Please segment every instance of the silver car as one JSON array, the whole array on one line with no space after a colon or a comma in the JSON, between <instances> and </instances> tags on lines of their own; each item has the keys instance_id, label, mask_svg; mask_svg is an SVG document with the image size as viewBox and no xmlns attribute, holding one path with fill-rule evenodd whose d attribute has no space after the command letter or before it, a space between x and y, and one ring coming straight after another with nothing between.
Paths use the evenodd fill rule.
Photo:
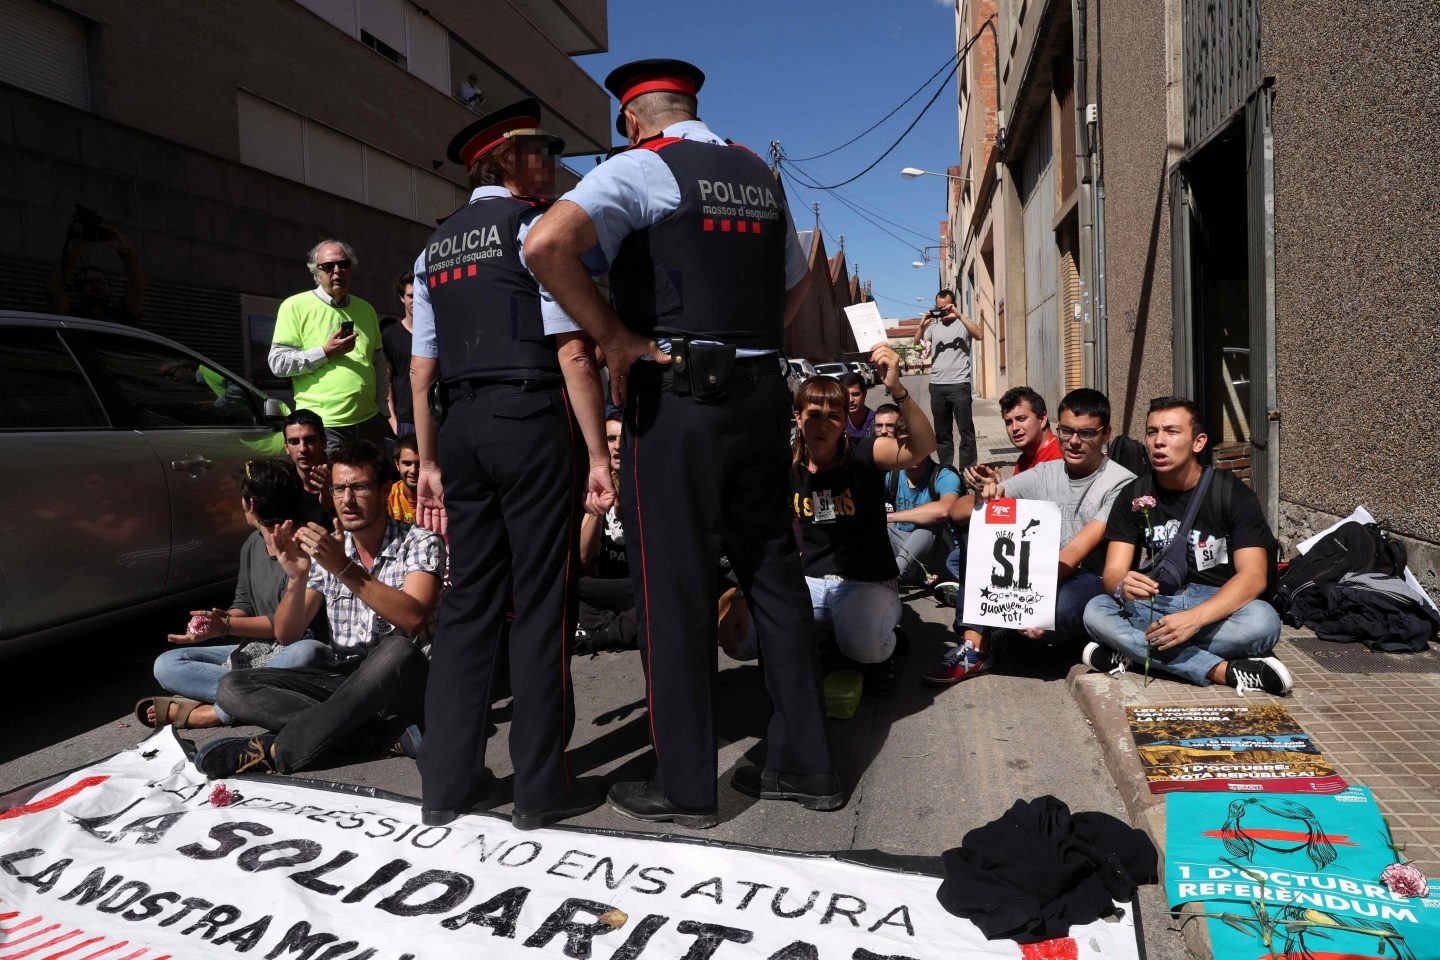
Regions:
<instances>
[{"instance_id":1,"label":"silver car","mask_svg":"<svg viewBox=\"0 0 1440 960\"><path fill-rule=\"evenodd\" d=\"M282 406L219 365L161 336L107 322L0 311L0 545L0 659L71 633L96 628L115 615L162 604L177 605L234 581L240 545L249 532L240 508L238 480L248 460L283 455Z\"/></svg>"}]
</instances>

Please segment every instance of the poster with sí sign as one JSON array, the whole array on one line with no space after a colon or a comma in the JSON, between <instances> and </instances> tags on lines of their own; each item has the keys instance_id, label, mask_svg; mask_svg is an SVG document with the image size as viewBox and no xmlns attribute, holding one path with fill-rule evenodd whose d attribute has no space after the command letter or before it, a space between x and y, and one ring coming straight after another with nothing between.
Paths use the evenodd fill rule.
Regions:
<instances>
[{"instance_id":1,"label":"poster with s\u00ed sign","mask_svg":"<svg viewBox=\"0 0 1440 960\"><path fill-rule=\"evenodd\" d=\"M965 623L1021 630L1030 628L1053 629L1058 579L1061 527L1061 514L1057 504L1039 500L1003 498L989 501L971 517L964 589L963 615Z\"/></svg>"}]
</instances>

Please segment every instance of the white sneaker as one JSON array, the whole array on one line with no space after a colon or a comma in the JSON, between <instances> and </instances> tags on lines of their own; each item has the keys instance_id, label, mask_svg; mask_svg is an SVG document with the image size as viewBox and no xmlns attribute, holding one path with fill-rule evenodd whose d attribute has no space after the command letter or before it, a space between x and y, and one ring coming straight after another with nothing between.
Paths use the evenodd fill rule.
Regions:
<instances>
[{"instance_id":1,"label":"white sneaker","mask_svg":"<svg viewBox=\"0 0 1440 960\"><path fill-rule=\"evenodd\" d=\"M1275 657L1237 659L1228 662L1225 674L1225 684L1235 687L1238 695L1243 696L1248 692L1261 691L1280 697L1293 688L1293 680L1287 668Z\"/></svg>"},{"instance_id":2,"label":"white sneaker","mask_svg":"<svg viewBox=\"0 0 1440 960\"><path fill-rule=\"evenodd\" d=\"M1123 675L1133 663L1132 659L1096 641L1090 641L1082 651L1082 662L1092 670L1117 676Z\"/></svg>"}]
</instances>

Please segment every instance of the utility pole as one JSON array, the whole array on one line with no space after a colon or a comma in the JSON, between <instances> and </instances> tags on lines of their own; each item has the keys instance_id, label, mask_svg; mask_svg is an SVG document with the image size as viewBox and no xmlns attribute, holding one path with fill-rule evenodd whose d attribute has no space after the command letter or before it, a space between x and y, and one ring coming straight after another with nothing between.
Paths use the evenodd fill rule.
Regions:
<instances>
[{"instance_id":1,"label":"utility pole","mask_svg":"<svg viewBox=\"0 0 1440 960\"><path fill-rule=\"evenodd\" d=\"M815 220L815 231L818 233L820 229L820 203L816 201L812 203Z\"/></svg>"},{"instance_id":2,"label":"utility pole","mask_svg":"<svg viewBox=\"0 0 1440 960\"><path fill-rule=\"evenodd\" d=\"M770 141L770 152L772 156L773 167L772 168L773 171L778 171L782 152L781 147L781 143L778 139Z\"/></svg>"},{"instance_id":3,"label":"utility pole","mask_svg":"<svg viewBox=\"0 0 1440 960\"><path fill-rule=\"evenodd\" d=\"M843 232L839 237L839 242L840 252L843 253L845 249L845 244L846 238Z\"/></svg>"}]
</instances>

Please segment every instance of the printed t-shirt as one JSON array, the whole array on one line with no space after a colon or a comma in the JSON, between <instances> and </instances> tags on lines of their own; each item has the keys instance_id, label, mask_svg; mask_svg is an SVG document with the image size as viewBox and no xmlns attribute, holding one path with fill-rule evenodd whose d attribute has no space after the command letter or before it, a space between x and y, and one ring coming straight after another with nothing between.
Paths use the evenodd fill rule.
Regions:
<instances>
[{"instance_id":1,"label":"printed t-shirt","mask_svg":"<svg viewBox=\"0 0 1440 960\"><path fill-rule=\"evenodd\" d=\"M961 491L961 479L953 469L935 464L933 460L926 459L930 466L926 475L912 489L906 470L892 471L887 477L887 493L893 483L895 494L893 504L895 513L933 502L930 489L933 483L936 493L942 496L948 493L959 495ZM907 533L912 532L916 525L907 521L890 524L897 530ZM938 529L945 521L938 521L934 526Z\"/></svg>"},{"instance_id":2,"label":"printed t-shirt","mask_svg":"<svg viewBox=\"0 0 1440 960\"><path fill-rule=\"evenodd\" d=\"M1189 535L1190 548L1186 552L1190 583L1221 587L1234 576L1233 554L1238 550L1251 547L1271 548L1272 535L1256 495L1228 471L1215 471ZM1142 570L1168 546L1182 522L1195 490L1171 491L1159 487L1150 471L1125 485L1119 493L1110 514L1106 532L1107 541L1129 542L1136 547L1133 569ZM1149 509L1148 523L1144 510L1135 509L1132 501L1141 496L1154 496L1158 505Z\"/></svg>"},{"instance_id":3,"label":"printed t-shirt","mask_svg":"<svg viewBox=\"0 0 1440 960\"><path fill-rule=\"evenodd\" d=\"M792 508L800 525L803 572L810 577L837 575L849 579L878 582L895 579L896 569L888 534L884 502L885 476L873 459L874 437L852 442L844 468L811 474L808 469L792 470Z\"/></svg>"},{"instance_id":4,"label":"printed t-shirt","mask_svg":"<svg viewBox=\"0 0 1440 960\"><path fill-rule=\"evenodd\" d=\"M1132 472L1105 457L1096 470L1084 478L1072 479L1066 471L1064 460L1047 462L1012 478L1003 485L1006 497L1043 500L1057 504L1061 511L1061 544L1069 543L1088 523L1098 518L1103 522L1108 521L1121 488L1136 476ZM1105 548L1103 542L1079 564L1081 569L1096 573L1103 572Z\"/></svg>"}]
</instances>

